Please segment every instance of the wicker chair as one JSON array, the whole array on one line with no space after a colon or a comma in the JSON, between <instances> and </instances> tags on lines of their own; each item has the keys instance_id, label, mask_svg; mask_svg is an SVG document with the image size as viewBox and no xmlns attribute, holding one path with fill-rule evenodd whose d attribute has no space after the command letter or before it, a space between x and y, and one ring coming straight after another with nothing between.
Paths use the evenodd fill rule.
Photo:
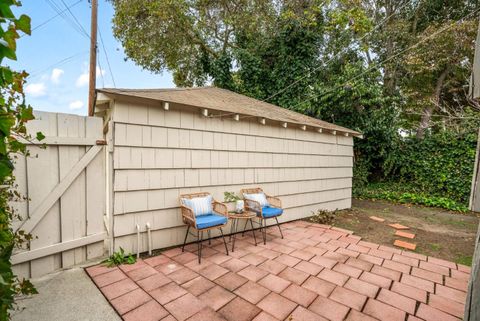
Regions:
<instances>
[{"instance_id":1,"label":"wicker chair","mask_svg":"<svg viewBox=\"0 0 480 321\"><path fill-rule=\"evenodd\" d=\"M227 256L229 254L222 228L228 224L228 211L226 205L217 201L212 198L212 206L213 210L212 213L201 215L195 215L194 209L191 208L185 205L182 199L191 199L209 196L210 194L206 192L200 192L202 193L184 194L180 195L180 204L183 222L188 225L182 249L183 253L190 229L191 227L197 231L198 259L199 265L201 262L201 256L203 236L203 232L207 231L209 243L210 243L210 229L219 229L221 233L224 242Z\"/></svg>"},{"instance_id":2,"label":"wicker chair","mask_svg":"<svg viewBox=\"0 0 480 321\"><path fill-rule=\"evenodd\" d=\"M264 242L266 245L266 220L273 218L276 220L276 224L280 232L282 240L283 238L283 234L281 228L279 224L278 217L283 214L282 204L280 199L276 197L270 196L265 194L261 188L250 188L246 189L242 189L241 192L242 195L249 194L253 194L264 193L269 205L262 207L259 202L244 197L246 211L247 210L255 212L260 219L260 225Z\"/></svg>"}]
</instances>

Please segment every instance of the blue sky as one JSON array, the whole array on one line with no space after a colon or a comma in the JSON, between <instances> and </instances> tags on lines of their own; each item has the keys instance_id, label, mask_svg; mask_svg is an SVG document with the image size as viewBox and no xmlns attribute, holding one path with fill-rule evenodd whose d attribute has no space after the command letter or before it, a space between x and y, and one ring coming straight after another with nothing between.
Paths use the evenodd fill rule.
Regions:
<instances>
[{"instance_id":1,"label":"blue sky","mask_svg":"<svg viewBox=\"0 0 480 321\"><path fill-rule=\"evenodd\" d=\"M33 31L31 36L25 36L18 40L17 52L18 60L7 62L11 67L17 70L25 70L30 74L26 88L27 102L37 110L79 114L86 115L87 111L89 43L89 39L76 30L59 15L49 22ZM125 56L121 45L112 35L112 25L113 9L110 3L104 0L99 0L98 27L102 35L115 82L117 88L163 88L174 87L171 75L167 72L160 74L154 74L142 69L133 62L124 60ZM16 14L28 14L32 20L32 29L58 14L48 3L55 3L62 10L66 10L61 0L22 0L23 6L16 10ZM86 0L62 0L69 6L75 3L71 10L86 31L90 33L90 3ZM98 37L101 72L97 69L97 88L114 86L105 55ZM68 16L68 11L64 13Z\"/></svg>"}]
</instances>

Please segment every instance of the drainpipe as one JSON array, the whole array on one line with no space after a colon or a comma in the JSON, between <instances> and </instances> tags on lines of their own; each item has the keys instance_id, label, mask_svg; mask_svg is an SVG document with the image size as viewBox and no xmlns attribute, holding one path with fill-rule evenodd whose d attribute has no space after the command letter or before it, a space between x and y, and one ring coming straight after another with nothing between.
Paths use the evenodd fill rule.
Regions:
<instances>
[{"instance_id":1,"label":"drainpipe","mask_svg":"<svg viewBox=\"0 0 480 321\"><path fill-rule=\"evenodd\" d=\"M148 221L146 224L147 233L148 251L149 256L153 255L152 254L152 246L151 229L150 224Z\"/></svg>"},{"instance_id":2,"label":"drainpipe","mask_svg":"<svg viewBox=\"0 0 480 321\"><path fill-rule=\"evenodd\" d=\"M140 249L140 228L139 224L136 224L137 238L137 252L136 256L138 260L139 259Z\"/></svg>"}]
</instances>

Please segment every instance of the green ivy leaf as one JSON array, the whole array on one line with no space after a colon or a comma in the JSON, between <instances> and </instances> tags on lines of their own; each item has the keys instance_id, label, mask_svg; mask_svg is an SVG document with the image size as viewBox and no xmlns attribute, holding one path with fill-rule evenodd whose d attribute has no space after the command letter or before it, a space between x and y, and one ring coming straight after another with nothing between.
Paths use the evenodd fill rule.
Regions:
<instances>
[{"instance_id":1,"label":"green ivy leaf","mask_svg":"<svg viewBox=\"0 0 480 321\"><path fill-rule=\"evenodd\" d=\"M12 163L9 159L3 158L4 159L0 159L0 179L4 179L5 177L10 176L14 168L13 164Z\"/></svg>"},{"instance_id":2,"label":"green ivy leaf","mask_svg":"<svg viewBox=\"0 0 480 321\"><path fill-rule=\"evenodd\" d=\"M12 49L8 47L1 43L0 44L0 58L4 57L8 58L12 60L16 60L17 59L16 55L15 50Z\"/></svg>"},{"instance_id":3,"label":"green ivy leaf","mask_svg":"<svg viewBox=\"0 0 480 321\"><path fill-rule=\"evenodd\" d=\"M29 35L31 34L31 19L30 17L25 15L21 15L15 22L15 26L20 30Z\"/></svg>"},{"instance_id":4,"label":"green ivy leaf","mask_svg":"<svg viewBox=\"0 0 480 321\"><path fill-rule=\"evenodd\" d=\"M0 115L0 132L5 136L9 136L10 134L10 130L15 124L15 117L9 114L3 114L5 115Z\"/></svg>"},{"instance_id":5,"label":"green ivy leaf","mask_svg":"<svg viewBox=\"0 0 480 321\"><path fill-rule=\"evenodd\" d=\"M45 135L41 132L37 132L36 135L36 139L39 141L43 141L41 140L45 139Z\"/></svg>"}]
</instances>

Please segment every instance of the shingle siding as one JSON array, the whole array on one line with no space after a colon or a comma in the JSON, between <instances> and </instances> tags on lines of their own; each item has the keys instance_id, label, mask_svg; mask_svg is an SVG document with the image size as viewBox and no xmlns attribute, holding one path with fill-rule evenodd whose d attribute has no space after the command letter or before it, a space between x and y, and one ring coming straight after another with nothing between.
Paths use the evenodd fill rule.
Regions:
<instances>
[{"instance_id":1,"label":"shingle siding","mask_svg":"<svg viewBox=\"0 0 480 321\"><path fill-rule=\"evenodd\" d=\"M353 138L292 128L284 128L275 124L262 125L253 118L235 121L230 117L222 119L218 117L206 118L193 110L171 103L169 111L162 110L161 106L115 100L113 107L114 133L114 225L115 245L133 252L136 248L135 224L139 224L143 230L147 221L151 225L154 248L168 247L182 242L185 231L178 206L178 194L199 191L210 191L216 199L223 201L223 191L233 191L238 193L241 188L259 186L268 193L279 196L282 200L285 210L282 222L309 216L316 209L326 209L347 208L351 206ZM142 235L141 249L146 251L146 236Z\"/></svg>"}]
</instances>

